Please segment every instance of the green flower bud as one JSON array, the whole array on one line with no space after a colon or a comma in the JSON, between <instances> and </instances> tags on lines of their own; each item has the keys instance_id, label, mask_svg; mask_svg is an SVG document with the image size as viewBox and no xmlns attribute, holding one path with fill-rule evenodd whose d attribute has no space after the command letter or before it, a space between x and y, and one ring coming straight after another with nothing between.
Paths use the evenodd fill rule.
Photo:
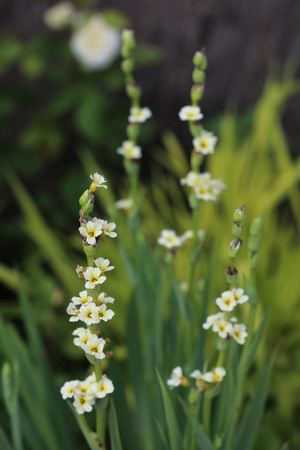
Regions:
<instances>
[{"instance_id":1,"label":"green flower bud","mask_svg":"<svg viewBox=\"0 0 300 450\"><path fill-rule=\"evenodd\" d=\"M200 69L201 68L204 72L207 68L207 60L206 55L203 55L203 59L201 65Z\"/></svg>"},{"instance_id":2,"label":"green flower bud","mask_svg":"<svg viewBox=\"0 0 300 450\"><path fill-rule=\"evenodd\" d=\"M139 135L140 127L140 125L138 124L129 124L126 129L127 133L128 139L134 142L136 142Z\"/></svg>"},{"instance_id":3,"label":"green flower bud","mask_svg":"<svg viewBox=\"0 0 300 450\"><path fill-rule=\"evenodd\" d=\"M192 151L191 156L191 167L194 172L197 172L204 158L204 155L197 153L194 151Z\"/></svg>"},{"instance_id":4,"label":"green flower bud","mask_svg":"<svg viewBox=\"0 0 300 450\"><path fill-rule=\"evenodd\" d=\"M225 273L227 282L230 284L237 284L238 280L238 272L236 268L233 269L229 266L226 271Z\"/></svg>"},{"instance_id":5,"label":"green flower bud","mask_svg":"<svg viewBox=\"0 0 300 450\"><path fill-rule=\"evenodd\" d=\"M188 396L188 400L189 404L195 404L199 397L199 392L196 388L192 388L190 391L189 395Z\"/></svg>"},{"instance_id":6,"label":"green flower bud","mask_svg":"<svg viewBox=\"0 0 300 450\"><path fill-rule=\"evenodd\" d=\"M129 58L131 56L131 52L129 48L125 45L123 45L121 49L121 56L124 58Z\"/></svg>"},{"instance_id":7,"label":"green flower bud","mask_svg":"<svg viewBox=\"0 0 300 450\"><path fill-rule=\"evenodd\" d=\"M205 72L199 69L200 68L195 68L193 71L192 76L193 82L197 84L203 84L205 80Z\"/></svg>"},{"instance_id":8,"label":"green flower bud","mask_svg":"<svg viewBox=\"0 0 300 450\"><path fill-rule=\"evenodd\" d=\"M238 240L236 243L233 239L229 245L228 253L230 258L234 258L237 256L241 249L242 245L242 241L243 240L239 239Z\"/></svg>"},{"instance_id":9,"label":"green flower bud","mask_svg":"<svg viewBox=\"0 0 300 450\"><path fill-rule=\"evenodd\" d=\"M204 92L204 85L200 84L200 85L195 84L197 85L193 85L191 89L191 97L192 103L196 103L196 104L202 99Z\"/></svg>"},{"instance_id":10,"label":"green flower bud","mask_svg":"<svg viewBox=\"0 0 300 450\"><path fill-rule=\"evenodd\" d=\"M123 60L121 64L121 68L125 75L126 74L130 74L134 69L134 61L130 58L126 58L128 59Z\"/></svg>"},{"instance_id":11,"label":"green flower bud","mask_svg":"<svg viewBox=\"0 0 300 450\"><path fill-rule=\"evenodd\" d=\"M234 222L232 228L232 235L235 237L240 238L242 236L243 232L243 228L241 226Z\"/></svg>"},{"instance_id":12,"label":"green flower bud","mask_svg":"<svg viewBox=\"0 0 300 450\"><path fill-rule=\"evenodd\" d=\"M131 84L126 84L126 92L129 98L130 98L134 100L139 99L141 95L141 90L140 86Z\"/></svg>"},{"instance_id":13,"label":"green flower bud","mask_svg":"<svg viewBox=\"0 0 300 450\"><path fill-rule=\"evenodd\" d=\"M260 237L253 235L250 234L250 236L248 242L248 249L253 252L259 252L261 244L261 237Z\"/></svg>"},{"instance_id":14,"label":"green flower bud","mask_svg":"<svg viewBox=\"0 0 300 450\"><path fill-rule=\"evenodd\" d=\"M202 65L205 58L205 56L203 52L197 51L194 56L193 59L193 64L198 68L202 68Z\"/></svg>"},{"instance_id":15,"label":"green flower bud","mask_svg":"<svg viewBox=\"0 0 300 450\"><path fill-rule=\"evenodd\" d=\"M234 211L233 216L234 223L235 222L239 224L239 225L243 227L245 223L246 214L244 205L240 209L238 208Z\"/></svg>"},{"instance_id":16,"label":"green flower bud","mask_svg":"<svg viewBox=\"0 0 300 450\"><path fill-rule=\"evenodd\" d=\"M132 30L125 29L124 31L123 29L122 36L123 46L127 47L129 50L133 50L135 48L136 44L135 40L134 31Z\"/></svg>"},{"instance_id":17,"label":"green flower bud","mask_svg":"<svg viewBox=\"0 0 300 450\"><path fill-rule=\"evenodd\" d=\"M84 215L89 214L93 211L94 205L94 197L92 194L92 196L88 202L84 205L82 206L81 210Z\"/></svg>"},{"instance_id":18,"label":"green flower bud","mask_svg":"<svg viewBox=\"0 0 300 450\"><path fill-rule=\"evenodd\" d=\"M124 159L124 166L125 170L128 175L134 175L138 173L139 171L139 163L135 161L125 158Z\"/></svg>"},{"instance_id":19,"label":"green flower bud","mask_svg":"<svg viewBox=\"0 0 300 450\"><path fill-rule=\"evenodd\" d=\"M83 205L87 204L91 197L90 192L89 194L89 190L86 190L81 196L79 200L80 207L81 206L85 206Z\"/></svg>"},{"instance_id":20,"label":"green flower bud","mask_svg":"<svg viewBox=\"0 0 300 450\"><path fill-rule=\"evenodd\" d=\"M260 214L258 217L252 220L250 227L250 235L253 235L262 238L263 226L263 220Z\"/></svg>"},{"instance_id":21,"label":"green flower bud","mask_svg":"<svg viewBox=\"0 0 300 450\"><path fill-rule=\"evenodd\" d=\"M87 256L95 256L97 252L97 246L92 246L88 245L83 247L84 251Z\"/></svg>"},{"instance_id":22,"label":"green flower bud","mask_svg":"<svg viewBox=\"0 0 300 450\"><path fill-rule=\"evenodd\" d=\"M193 122L189 122L189 128L190 132L194 138L200 136L203 127L201 125Z\"/></svg>"}]
</instances>

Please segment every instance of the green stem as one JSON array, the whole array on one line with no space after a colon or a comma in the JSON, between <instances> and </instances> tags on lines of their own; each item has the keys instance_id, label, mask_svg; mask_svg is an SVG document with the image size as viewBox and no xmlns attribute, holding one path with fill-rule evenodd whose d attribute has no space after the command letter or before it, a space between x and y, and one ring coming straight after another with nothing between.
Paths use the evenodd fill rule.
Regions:
<instances>
[{"instance_id":1,"label":"green stem","mask_svg":"<svg viewBox=\"0 0 300 450\"><path fill-rule=\"evenodd\" d=\"M216 367L223 367L224 361L225 361L226 351L222 350L219 351L218 359L216 365Z\"/></svg>"},{"instance_id":2,"label":"green stem","mask_svg":"<svg viewBox=\"0 0 300 450\"><path fill-rule=\"evenodd\" d=\"M131 196L133 203L133 210L136 211L137 207L137 195L138 177L138 173L134 173L130 175L131 189Z\"/></svg>"},{"instance_id":3,"label":"green stem","mask_svg":"<svg viewBox=\"0 0 300 450\"><path fill-rule=\"evenodd\" d=\"M98 382L101 380L102 376L102 374L101 363L99 364L95 364L94 367L96 379L97 383Z\"/></svg>"},{"instance_id":4,"label":"green stem","mask_svg":"<svg viewBox=\"0 0 300 450\"><path fill-rule=\"evenodd\" d=\"M189 292L191 304L193 308L194 310L195 308L195 273L197 260L196 262L195 254L197 249L198 234L199 224L199 205L198 208L193 209L193 237L191 253L190 262L189 285Z\"/></svg>"},{"instance_id":5,"label":"green stem","mask_svg":"<svg viewBox=\"0 0 300 450\"><path fill-rule=\"evenodd\" d=\"M88 267L93 267L94 263L93 256L87 256L87 263Z\"/></svg>"},{"instance_id":6,"label":"green stem","mask_svg":"<svg viewBox=\"0 0 300 450\"><path fill-rule=\"evenodd\" d=\"M106 447L105 442L105 424L106 410L104 409L100 411L97 411L96 424L96 429L98 438L101 445L102 445L101 449L105 450Z\"/></svg>"},{"instance_id":7,"label":"green stem","mask_svg":"<svg viewBox=\"0 0 300 450\"><path fill-rule=\"evenodd\" d=\"M210 426L211 408L211 403L212 399L211 398L207 398L205 394L204 396L203 409L203 422L206 434L209 436L210 436Z\"/></svg>"}]
</instances>

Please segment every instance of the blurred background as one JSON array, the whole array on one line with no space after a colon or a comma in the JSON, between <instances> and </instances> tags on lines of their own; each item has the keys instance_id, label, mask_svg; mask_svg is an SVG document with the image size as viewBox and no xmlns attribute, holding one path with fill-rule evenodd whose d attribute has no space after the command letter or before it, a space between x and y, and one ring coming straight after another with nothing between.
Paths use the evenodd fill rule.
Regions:
<instances>
[{"instance_id":1,"label":"blurred background","mask_svg":"<svg viewBox=\"0 0 300 450\"><path fill-rule=\"evenodd\" d=\"M127 196L128 185L117 149L125 139L129 104L120 67L120 29L129 27L135 30L137 43L135 77L143 89L142 106L149 106L154 119L144 124L140 141L143 151L141 179L148 194L145 203L143 227L153 249L161 228L174 228L180 233L190 227L189 212L185 196L178 183L179 178L187 174L191 140L186 124L179 121L178 112L182 106L189 104L193 54L205 46L208 62L206 87L201 105L204 115L204 127L218 136L217 152L204 163L214 178L222 178L228 187L217 205L204 205L201 228L209 228L204 257L206 263L212 248L216 248L216 283L211 296L218 295L223 286L233 209L245 203L249 221L261 212L265 222L265 236L260 264L259 287L261 294L261 315L274 297L275 304L257 366L262 368L274 347L280 346L266 411L256 448L278 448L286 442L299 439L295 432L300 410L300 331L300 285L298 280L300 209L299 179L300 121L299 66L300 44L300 3L286 0L263 0L250 2L197 0L144 0L80 1L68 2L63 12L49 13L49 9L59 3L41 0L0 0L0 164L1 302L0 361L14 359L6 333L13 332L17 343L30 339L30 318L26 312L33 306L35 324L40 333L49 365L56 375L53 392L72 374L83 374L87 366L81 352L72 345L65 309L70 297L80 289L74 270L76 264L84 263L80 240L77 234L78 198L87 187L89 174L97 171L108 176L110 193L99 198L100 217L109 211L117 223L121 234L126 237L125 218L112 208L114 201ZM118 271L118 283L107 284L112 297L121 298L112 331L117 361L125 365L127 354L125 322L131 289L125 273ZM114 265L121 267L124 262L118 243L108 243L103 251L114 254ZM55 448L55 444L40 443L35 448ZM239 269L246 271L246 250ZM1 422L7 425L7 418L2 410ZM26 385L20 390L26 402ZM33 359L28 354L28 368Z\"/></svg>"}]
</instances>

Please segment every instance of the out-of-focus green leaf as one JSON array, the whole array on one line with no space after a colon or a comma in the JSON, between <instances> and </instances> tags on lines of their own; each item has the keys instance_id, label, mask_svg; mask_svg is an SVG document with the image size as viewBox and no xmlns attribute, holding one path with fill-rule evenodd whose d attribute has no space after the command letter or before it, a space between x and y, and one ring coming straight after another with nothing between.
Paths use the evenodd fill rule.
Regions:
<instances>
[{"instance_id":1,"label":"out-of-focus green leaf","mask_svg":"<svg viewBox=\"0 0 300 450\"><path fill-rule=\"evenodd\" d=\"M1 37L0 42L0 73L1 73L8 69L11 64L16 61L19 56L20 56L22 49L22 43L14 37L12 36L8 36L4 37Z\"/></svg>"},{"instance_id":2,"label":"out-of-focus green leaf","mask_svg":"<svg viewBox=\"0 0 300 450\"><path fill-rule=\"evenodd\" d=\"M107 23L112 26L118 28L122 29L128 27L129 23L129 21L125 14L121 11L115 8L108 8L101 11L101 14L104 18Z\"/></svg>"},{"instance_id":3,"label":"out-of-focus green leaf","mask_svg":"<svg viewBox=\"0 0 300 450\"><path fill-rule=\"evenodd\" d=\"M180 450L181 444L182 439L180 433L180 429L177 422L173 407L166 389L164 384L158 371L156 369L157 376L159 383L163 400L165 415L167 425L170 447L171 450Z\"/></svg>"},{"instance_id":4,"label":"out-of-focus green leaf","mask_svg":"<svg viewBox=\"0 0 300 450\"><path fill-rule=\"evenodd\" d=\"M250 406L247 414L245 418L238 442L237 449L250 450L254 441L255 437L261 418L263 412L264 406L268 391L269 387L269 381L272 369L277 352L275 352L272 357L262 376L259 384L257 388L255 397Z\"/></svg>"},{"instance_id":5,"label":"out-of-focus green leaf","mask_svg":"<svg viewBox=\"0 0 300 450\"><path fill-rule=\"evenodd\" d=\"M143 67L143 68L151 66L160 63L163 58L163 54L162 50L158 47L153 45L149 45L143 44L145 45L140 45L136 48L135 53L136 66L140 68Z\"/></svg>"},{"instance_id":6,"label":"out-of-focus green leaf","mask_svg":"<svg viewBox=\"0 0 300 450\"><path fill-rule=\"evenodd\" d=\"M187 417L193 428L196 435L197 442L199 450L212 450L212 444L210 440L204 432L201 427L200 423L199 423L197 418L191 411L188 405L180 398L179 399L179 400L182 406Z\"/></svg>"},{"instance_id":7,"label":"out-of-focus green leaf","mask_svg":"<svg viewBox=\"0 0 300 450\"><path fill-rule=\"evenodd\" d=\"M122 446L119 431L118 422L116 412L112 398L110 402L109 419L109 424L110 438L112 450L122 450Z\"/></svg>"},{"instance_id":8,"label":"out-of-focus green leaf","mask_svg":"<svg viewBox=\"0 0 300 450\"><path fill-rule=\"evenodd\" d=\"M0 446L1 450L14 450L11 445L8 439L5 434L4 430L2 428L0 424Z\"/></svg>"},{"instance_id":9,"label":"out-of-focus green leaf","mask_svg":"<svg viewBox=\"0 0 300 450\"><path fill-rule=\"evenodd\" d=\"M248 281L244 273L243 276L245 294L249 296L249 303L252 305L256 305L258 301L258 294L256 290L252 284Z\"/></svg>"},{"instance_id":10,"label":"out-of-focus green leaf","mask_svg":"<svg viewBox=\"0 0 300 450\"><path fill-rule=\"evenodd\" d=\"M169 447L167 439L161 424L158 420L159 419L155 418L155 422L157 426L160 436L164 445L165 450L169 450Z\"/></svg>"},{"instance_id":11,"label":"out-of-focus green leaf","mask_svg":"<svg viewBox=\"0 0 300 450\"><path fill-rule=\"evenodd\" d=\"M34 79L38 78L42 76L46 69L45 62L43 58L39 55L35 53L31 52L25 52L22 56L20 62L20 68L23 73L28 77Z\"/></svg>"}]
</instances>

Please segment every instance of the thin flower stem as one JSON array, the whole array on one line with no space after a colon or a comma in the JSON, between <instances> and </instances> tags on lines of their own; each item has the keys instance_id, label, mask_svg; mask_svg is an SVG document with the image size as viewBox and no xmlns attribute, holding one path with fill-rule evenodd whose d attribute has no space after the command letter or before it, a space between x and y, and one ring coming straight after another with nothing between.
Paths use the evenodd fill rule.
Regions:
<instances>
[{"instance_id":1,"label":"thin flower stem","mask_svg":"<svg viewBox=\"0 0 300 450\"><path fill-rule=\"evenodd\" d=\"M194 310L195 304L195 273L197 260L196 262L195 254L197 245L198 232L199 224L199 205L198 208L193 209L193 237L191 253L190 266L189 287L189 292L191 304Z\"/></svg>"},{"instance_id":2,"label":"thin flower stem","mask_svg":"<svg viewBox=\"0 0 300 450\"><path fill-rule=\"evenodd\" d=\"M94 367L96 379L97 383L98 382L101 380L102 376L102 374L101 363L99 364L95 364Z\"/></svg>"},{"instance_id":3,"label":"thin flower stem","mask_svg":"<svg viewBox=\"0 0 300 450\"><path fill-rule=\"evenodd\" d=\"M93 256L87 256L87 263L88 267L92 267L94 263L93 262Z\"/></svg>"},{"instance_id":4,"label":"thin flower stem","mask_svg":"<svg viewBox=\"0 0 300 450\"><path fill-rule=\"evenodd\" d=\"M137 207L137 196L138 178L138 173L134 173L130 175L131 191L131 196L133 203L133 210L136 211Z\"/></svg>"},{"instance_id":5,"label":"thin flower stem","mask_svg":"<svg viewBox=\"0 0 300 450\"><path fill-rule=\"evenodd\" d=\"M224 361L225 361L226 351L222 350L219 351L218 359L216 365L216 367L223 367Z\"/></svg>"},{"instance_id":6,"label":"thin flower stem","mask_svg":"<svg viewBox=\"0 0 300 450\"><path fill-rule=\"evenodd\" d=\"M204 393L203 412L203 422L206 434L209 436L210 434L210 426L211 408L211 403L212 399L207 397L206 396Z\"/></svg>"},{"instance_id":7,"label":"thin flower stem","mask_svg":"<svg viewBox=\"0 0 300 450\"><path fill-rule=\"evenodd\" d=\"M105 425L106 411L105 409L101 411L97 411L96 424L97 435L100 443L102 445L101 449L105 450L106 449L105 440Z\"/></svg>"}]
</instances>

